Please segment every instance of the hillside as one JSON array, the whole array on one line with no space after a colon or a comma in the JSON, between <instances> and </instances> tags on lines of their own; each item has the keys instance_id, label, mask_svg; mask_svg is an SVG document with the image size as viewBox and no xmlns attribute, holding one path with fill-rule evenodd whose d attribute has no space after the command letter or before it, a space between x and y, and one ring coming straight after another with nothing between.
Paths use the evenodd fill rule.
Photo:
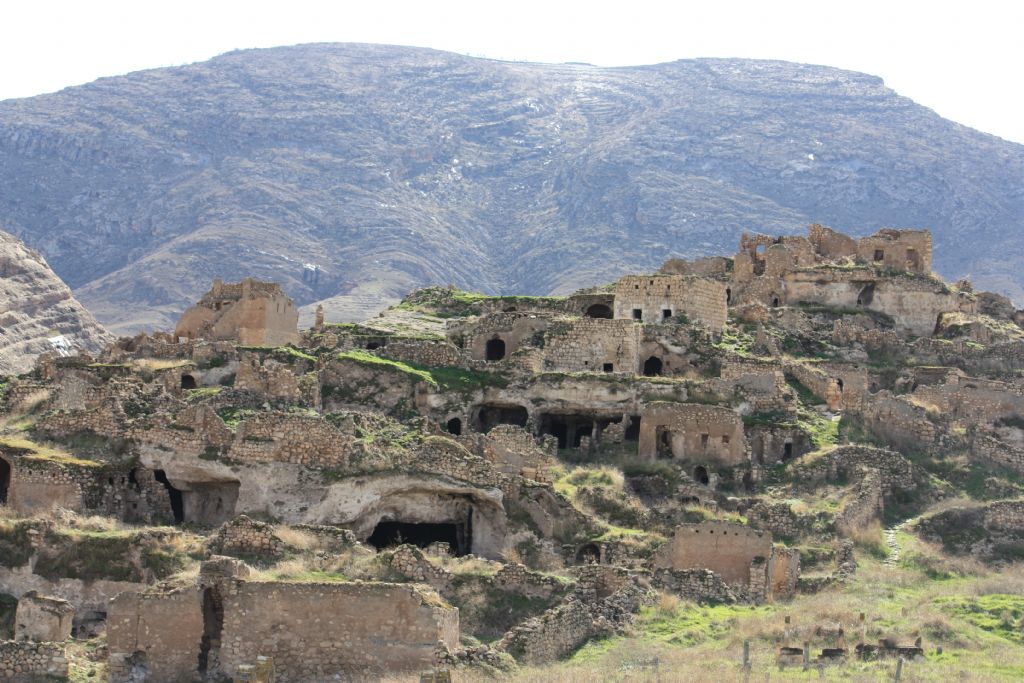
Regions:
<instances>
[{"instance_id":1,"label":"hillside","mask_svg":"<svg viewBox=\"0 0 1024 683\"><path fill-rule=\"evenodd\" d=\"M320 44L228 53L204 63L134 73L39 97L0 102L0 223L43 253L98 318L120 333L142 326L166 329L215 275L234 280L247 275L278 281L303 306L324 300L329 319L361 319L419 284L442 283L492 293L562 293L610 279L620 272L651 270L670 256L703 256L730 248L744 229L774 234L816 221L861 236L883 226L930 227L936 239L936 270L951 280L970 274L977 286L1024 300L1020 236L1024 223L1024 147L952 123L890 90L876 77L819 66L753 60L690 60L643 67L615 68L499 62L416 48L346 44Z\"/></svg>"},{"instance_id":2,"label":"hillside","mask_svg":"<svg viewBox=\"0 0 1024 683\"><path fill-rule=\"evenodd\" d=\"M111 336L74 297L69 289L53 272L41 256L10 235L0 231L0 375L23 373L31 369L38 354L53 350L66 355L76 351L97 352L112 340Z\"/></svg>"}]
</instances>

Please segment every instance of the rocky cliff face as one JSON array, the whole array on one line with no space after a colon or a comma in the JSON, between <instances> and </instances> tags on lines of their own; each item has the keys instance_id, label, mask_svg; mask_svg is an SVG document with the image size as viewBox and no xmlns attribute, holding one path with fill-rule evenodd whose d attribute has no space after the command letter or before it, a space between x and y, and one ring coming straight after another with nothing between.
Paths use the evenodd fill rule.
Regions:
<instances>
[{"instance_id":1,"label":"rocky cliff face","mask_svg":"<svg viewBox=\"0 0 1024 683\"><path fill-rule=\"evenodd\" d=\"M48 351L56 351L64 355L79 351L96 352L113 338L75 298L69 288L56 276L42 257L9 234L0 231L0 376L25 372L32 368L36 355Z\"/></svg>"},{"instance_id":2,"label":"rocky cliff face","mask_svg":"<svg viewBox=\"0 0 1024 683\"><path fill-rule=\"evenodd\" d=\"M655 267L669 257L733 252L740 231L799 232L815 221L861 236L884 226L929 227L934 231L938 271L950 279L970 274L977 285L1023 299L1024 147L956 125L888 90L879 78L830 68L769 61L695 60L632 68L506 63L414 48L330 44L235 52L199 64L135 73L40 97L0 102L0 222L41 251L98 317L119 332L138 326L170 328L178 314L219 276L233 281L248 276L277 281L302 305L325 300L329 319L363 317L416 285L439 282L487 292L557 293Z\"/></svg>"}]
</instances>

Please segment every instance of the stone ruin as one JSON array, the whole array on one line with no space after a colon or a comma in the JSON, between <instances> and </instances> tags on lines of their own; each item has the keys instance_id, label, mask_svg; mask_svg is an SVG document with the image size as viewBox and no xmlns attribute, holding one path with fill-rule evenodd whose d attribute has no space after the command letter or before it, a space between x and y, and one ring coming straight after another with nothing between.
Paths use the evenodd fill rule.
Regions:
<instances>
[{"instance_id":1,"label":"stone ruin","mask_svg":"<svg viewBox=\"0 0 1024 683\"><path fill-rule=\"evenodd\" d=\"M250 280L213 286L174 331L121 339L96 356L41 356L33 373L3 381L0 411L23 431L0 434L0 503L21 517L10 524L19 553L0 568L0 592L19 598L17 639L0 647L0 670L58 671L67 637L107 637L112 681L161 680L217 675L296 682L320 675L375 676L448 667L554 662L594 637L627 632L638 611L661 591L688 601L756 604L789 600L853 579L857 566L852 538L915 500L936 501L950 494L923 468L926 458L954 454L973 465L1024 473L1024 315L1002 297L943 282L931 273L932 245L927 231L884 230L859 240L813 225L806 236L743 235L736 256L667 262L657 274L637 274L565 297L489 297L441 287L415 291L399 305L360 325L325 321L299 333L296 308L277 285ZM973 530L947 548L998 565L1021 539L1018 500L927 516L917 527L921 537L951 541L950 524ZM352 555L373 579L269 580L249 571L298 560L319 562ZM106 556L103 539L61 528L59 519L105 516L123 524L109 545L142 550ZM188 541L205 560L198 579L182 580L161 560ZM488 620L472 610L479 596L530 607ZM491 646L462 647L459 637L486 631ZM828 505L803 505L821 495ZM41 643L30 654L23 639Z\"/></svg>"},{"instance_id":2,"label":"stone ruin","mask_svg":"<svg viewBox=\"0 0 1024 683\"><path fill-rule=\"evenodd\" d=\"M262 282L247 278L236 284L225 284L219 279L214 281L213 286L200 300L197 304L185 312L175 328L174 338L191 340L204 339L212 341L221 340L236 340L239 344L252 346L292 344L298 342L298 310L291 299L287 297L276 283Z\"/></svg>"}]
</instances>

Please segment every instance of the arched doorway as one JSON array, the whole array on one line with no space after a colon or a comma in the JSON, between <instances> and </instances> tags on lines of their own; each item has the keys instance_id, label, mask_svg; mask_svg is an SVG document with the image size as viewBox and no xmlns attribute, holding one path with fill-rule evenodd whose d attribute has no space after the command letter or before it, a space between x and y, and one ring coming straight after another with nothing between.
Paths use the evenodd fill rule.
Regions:
<instances>
[{"instance_id":1,"label":"arched doorway","mask_svg":"<svg viewBox=\"0 0 1024 683\"><path fill-rule=\"evenodd\" d=\"M184 521L184 501L182 491L174 487L169 481L164 470L154 470L154 476L155 480L163 485L168 492L173 518L175 524L182 524Z\"/></svg>"},{"instance_id":2,"label":"arched doorway","mask_svg":"<svg viewBox=\"0 0 1024 683\"><path fill-rule=\"evenodd\" d=\"M197 383L195 377L189 374L182 374L180 382L181 388L186 390L197 389Z\"/></svg>"},{"instance_id":3,"label":"arched doorway","mask_svg":"<svg viewBox=\"0 0 1024 683\"><path fill-rule=\"evenodd\" d=\"M651 377L656 376L661 376L663 368L663 363L661 359L655 356L651 356L644 362L643 371L643 375Z\"/></svg>"},{"instance_id":4,"label":"arched doorway","mask_svg":"<svg viewBox=\"0 0 1024 683\"><path fill-rule=\"evenodd\" d=\"M726 288L726 300L727 306L732 304L731 297L731 288Z\"/></svg>"},{"instance_id":5,"label":"arched doorway","mask_svg":"<svg viewBox=\"0 0 1024 683\"><path fill-rule=\"evenodd\" d=\"M495 338L488 341L485 348L485 359L488 361L498 361L504 358L506 353L506 346L504 340L499 338Z\"/></svg>"},{"instance_id":6,"label":"arched doorway","mask_svg":"<svg viewBox=\"0 0 1024 683\"><path fill-rule=\"evenodd\" d=\"M776 295L772 296L772 301L771 306L774 308L778 308L780 305L780 298Z\"/></svg>"},{"instance_id":7,"label":"arched doorway","mask_svg":"<svg viewBox=\"0 0 1024 683\"><path fill-rule=\"evenodd\" d=\"M698 483L702 485L708 485L710 480L708 470L703 466L698 466L694 468L693 475L694 480Z\"/></svg>"},{"instance_id":8,"label":"arched doorway","mask_svg":"<svg viewBox=\"0 0 1024 683\"><path fill-rule=\"evenodd\" d=\"M585 311L585 317L603 319L613 319L613 314L612 310L608 305L599 303L589 306Z\"/></svg>"},{"instance_id":9,"label":"arched doorway","mask_svg":"<svg viewBox=\"0 0 1024 683\"><path fill-rule=\"evenodd\" d=\"M0 457L0 504L6 504L7 500L11 477L11 465L5 460Z\"/></svg>"},{"instance_id":10,"label":"arched doorway","mask_svg":"<svg viewBox=\"0 0 1024 683\"><path fill-rule=\"evenodd\" d=\"M593 543L588 543L580 547L576 554L576 564L600 564L600 549L598 545Z\"/></svg>"},{"instance_id":11,"label":"arched doorway","mask_svg":"<svg viewBox=\"0 0 1024 683\"><path fill-rule=\"evenodd\" d=\"M462 431L462 423L460 418L455 417L448 420L446 424L446 428L448 432L453 435L461 435Z\"/></svg>"}]
</instances>

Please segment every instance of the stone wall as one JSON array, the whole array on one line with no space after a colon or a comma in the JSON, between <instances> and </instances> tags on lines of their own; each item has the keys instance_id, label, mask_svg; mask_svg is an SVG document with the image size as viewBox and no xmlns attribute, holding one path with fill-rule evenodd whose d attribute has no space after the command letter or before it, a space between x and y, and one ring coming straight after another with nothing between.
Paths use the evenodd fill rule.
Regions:
<instances>
[{"instance_id":1,"label":"stone wall","mask_svg":"<svg viewBox=\"0 0 1024 683\"><path fill-rule=\"evenodd\" d=\"M15 620L15 630L14 639L18 641L48 642L62 642L71 637L75 609L69 602L60 598L40 595L33 590L21 596L18 602Z\"/></svg>"},{"instance_id":2,"label":"stone wall","mask_svg":"<svg viewBox=\"0 0 1024 683\"><path fill-rule=\"evenodd\" d=\"M167 591L123 592L109 601L107 613L107 639L109 655L109 683L136 683L140 681L196 680L200 645L204 633L203 598L201 588L194 586Z\"/></svg>"},{"instance_id":3,"label":"stone wall","mask_svg":"<svg viewBox=\"0 0 1024 683\"><path fill-rule=\"evenodd\" d=\"M222 525L210 539L207 545L212 552L223 555L265 558L276 558L283 554L286 544L277 536L273 525L255 520L245 515L241 515Z\"/></svg>"},{"instance_id":4,"label":"stone wall","mask_svg":"<svg viewBox=\"0 0 1024 683\"><path fill-rule=\"evenodd\" d=\"M912 491L918 488L927 477L903 456L894 451L862 445L848 445L835 448L809 463L800 463L795 465L793 479L802 486L812 489L822 483L834 482L841 479L859 480L867 470L878 470L883 496L887 497L898 491Z\"/></svg>"},{"instance_id":5,"label":"stone wall","mask_svg":"<svg viewBox=\"0 0 1024 683\"><path fill-rule=\"evenodd\" d=\"M197 304L186 311L177 324L174 335L178 339L236 340L240 344L254 346L274 346L297 343L299 339L298 330L298 310L291 299L284 294L276 283L262 282L247 278L236 284L224 284L218 279Z\"/></svg>"},{"instance_id":6,"label":"stone wall","mask_svg":"<svg viewBox=\"0 0 1024 683\"><path fill-rule=\"evenodd\" d=\"M258 353L242 353L233 386L236 390L252 392L269 399L280 399L288 401L298 401L302 399L302 393L299 386L299 379L294 373L291 365L277 361L271 358L264 359Z\"/></svg>"},{"instance_id":7,"label":"stone wall","mask_svg":"<svg viewBox=\"0 0 1024 683\"><path fill-rule=\"evenodd\" d=\"M224 596L224 617L220 665L224 673L232 675L239 665L251 662L261 655L273 658L279 683L298 683L332 677L352 678L418 672L433 665L439 644L454 649L460 640L458 610L444 604L436 595L411 585L374 583L334 583L306 584L243 582Z\"/></svg>"},{"instance_id":8,"label":"stone wall","mask_svg":"<svg viewBox=\"0 0 1024 683\"><path fill-rule=\"evenodd\" d=\"M688 569L708 569L719 575L729 585L748 586L751 580L751 567L756 557L767 561L772 553L772 538L770 533L756 530L735 524L720 522L705 522L697 524L687 524L677 527L672 539L655 554L654 563L655 568Z\"/></svg>"},{"instance_id":9,"label":"stone wall","mask_svg":"<svg viewBox=\"0 0 1024 683\"><path fill-rule=\"evenodd\" d=\"M355 448L353 436L340 431L320 417L282 413L262 413L245 420L238 427L235 438L228 453L229 458L238 460L268 462L282 462L317 467L346 467L350 453Z\"/></svg>"},{"instance_id":10,"label":"stone wall","mask_svg":"<svg viewBox=\"0 0 1024 683\"><path fill-rule=\"evenodd\" d=\"M504 635L495 648L509 653L521 663L534 665L552 662L564 657L592 638L603 635L612 635L620 631L632 621L641 604L650 600L650 594L631 580L627 580L610 594L598 593L585 585L554 607L514 628Z\"/></svg>"},{"instance_id":11,"label":"stone wall","mask_svg":"<svg viewBox=\"0 0 1024 683\"><path fill-rule=\"evenodd\" d=\"M640 366L639 350L642 338L642 326L632 320L615 320L588 318L574 320L558 320L551 323L545 335L543 362L543 369L547 371L572 372L616 372L638 374Z\"/></svg>"},{"instance_id":12,"label":"stone wall","mask_svg":"<svg viewBox=\"0 0 1024 683\"><path fill-rule=\"evenodd\" d=\"M970 438L970 454L973 459L1002 466L1017 472L1024 474L1024 449L1005 442L988 433L977 432Z\"/></svg>"},{"instance_id":13,"label":"stone wall","mask_svg":"<svg viewBox=\"0 0 1024 683\"><path fill-rule=\"evenodd\" d=\"M8 463L10 470L6 500L6 505L13 510L26 514L38 514L57 507L78 511L84 508L82 484L83 473L76 468L66 467L53 461L28 459L13 449L0 447L0 459Z\"/></svg>"},{"instance_id":14,"label":"stone wall","mask_svg":"<svg viewBox=\"0 0 1024 683\"><path fill-rule=\"evenodd\" d=\"M685 315L691 320L704 324L715 335L719 334L728 320L726 283L711 279L670 275L631 275L622 278L615 283L614 317L618 319L641 320L646 323L658 323L670 317Z\"/></svg>"},{"instance_id":15,"label":"stone wall","mask_svg":"<svg viewBox=\"0 0 1024 683\"><path fill-rule=\"evenodd\" d=\"M0 641L0 679L5 683L36 683L41 680L67 680L69 667L64 645L59 643L38 643L7 641Z\"/></svg>"},{"instance_id":16,"label":"stone wall","mask_svg":"<svg viewBox=\"0 0 1024 683\"><path fill-rule=\"evenodd\" d=\"M659 568L652 573L652 583L656 587L685 599L698 603L709 603L731 604L739 601L732 588L722 579L720 575L708 569L685 569Z\"/></svg>"},{"instance_id":17,"label":"stone wall","mask_svg":"<svg viewBox=\"0 0 1024 683\"><path fill-rule=\"evenodd\" d=\"M863 529L872 523L881 519L884 509L882 482L882 478L879 470L868 470L856 485L846 499L840 512L836 517L835 524L837 531L844 536L850 536Z\"/></svg>"},{"instance_id":18,"label":"stone wall","mask_svg":"<svg viewBox=\"0 0 1024 683\"><path fill-rule=\"evenodd\" d=\"M931 419L926 408L911 402L905 397L892 395L889 391L883 390L873 395L869 401L865 402L857 416L868 431L878 439L898 449L913 451L922 451L937 444L940 433L932 419L940 419L939 413L933 413Z\"/></svg>"},{"instance_id":19,"label":"stone wall","mask_svg":"<svg viewBox=\"0 0 1024 683\"><path fill-rule=\"evenodd\" d=\"M447 341L421 340L389 340L387 344L378 350L381 356L398 361L416 364L429 367L457 367L465 365L469 360L462 350Z\"/></svg>"},{"instance_id":20,"label":"stone wall","mask_svg":"<svg viewBox=\"0 0 1024 683\"><path fill-rule=\"evenodd\" d=\"M932 263L932 238L929 230L907 230L881 229L873 235L860 238L857 244L857 255L861 261L890 269L927 274L931 273Z\"/></svg>"},{"instance_id":21,"label":"stone wall","mask_svg":"<svg viewBox=\"0 0 1024 683\"><path fill-rule=\"evenodd\" d=\"M747 447L742 420L731 408L699 404L684 404L668 402L650 402L644 410L641 421L638 454L642 458L670 457L688 462L733 466L747 461Z\"/></svg>"}]
</instances>

